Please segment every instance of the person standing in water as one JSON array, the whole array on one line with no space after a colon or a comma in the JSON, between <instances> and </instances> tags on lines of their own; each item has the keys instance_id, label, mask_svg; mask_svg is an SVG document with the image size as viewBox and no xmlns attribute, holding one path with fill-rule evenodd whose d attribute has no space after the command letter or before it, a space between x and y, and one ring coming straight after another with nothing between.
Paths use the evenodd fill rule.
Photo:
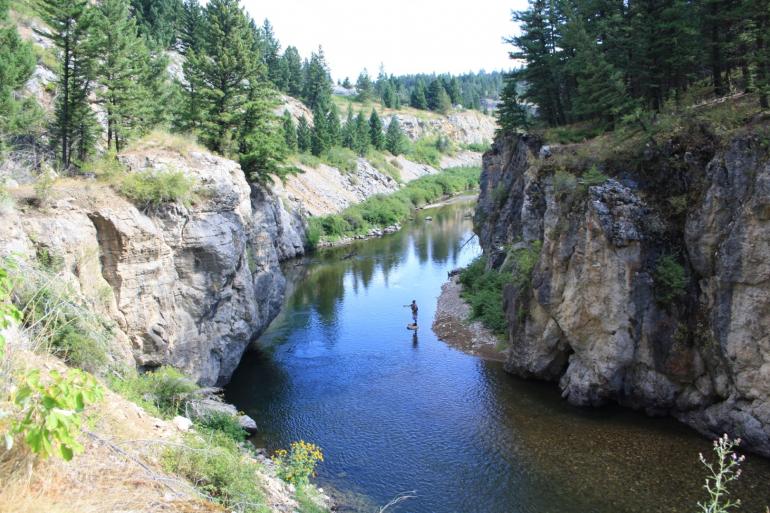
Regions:
<instances>
[{"instance_id":1,"label":"person standing in water","mask_svg":"<svg viewBox=\"0 0 770 513\"><path fill-rule=\"evenodd\" d=\"M418 307L416 303L416 300L413 300L411 304L407 305L404 305L404 307L410 307L412 312L413 324L406 326L410 329L414 329L415 330L417 329L417 325Z\"/></svg>"}]
</instances>

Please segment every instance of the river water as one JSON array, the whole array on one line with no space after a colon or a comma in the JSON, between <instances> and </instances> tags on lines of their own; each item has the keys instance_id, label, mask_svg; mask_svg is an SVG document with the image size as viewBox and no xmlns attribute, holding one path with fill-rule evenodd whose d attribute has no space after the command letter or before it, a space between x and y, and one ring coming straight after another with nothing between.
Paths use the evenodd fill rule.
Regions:
<instances>
[{"instance_id":1,"label":"river water","mask_svg":"<svg viewBox=\"0 0 770 513\"><path fill-rule=\"evenodd\" d=\"M522 381L505 373L498 362L484 361L451 348L436 338L430 329L440 288L450 270L467 264L481 252L475 240L463 245L471 236L472 200L423 211L399 233L316 254L310 261L292 263L287 269L291 284L283 311L260 340L263 351L246 354L226 392L229 400L257 420L261 430L259 442L273 451L301 438L323 447L326 459L318 468L318 484L345 492L342 510L374 512L399 492L415 490L416 497L387 511L408 513L554 513L695 512L703 497L703 470L698 462L698 453L710 454L710 443L673 419L654 419L622 408L578 409L564 403L555 384ZM770 463L750 454L736 494L745 503L740 511L763 513L770 502ZM412 317L406 304L417 299L420 328L416 335L404 328Z\"/></svg>"}]
</instances>

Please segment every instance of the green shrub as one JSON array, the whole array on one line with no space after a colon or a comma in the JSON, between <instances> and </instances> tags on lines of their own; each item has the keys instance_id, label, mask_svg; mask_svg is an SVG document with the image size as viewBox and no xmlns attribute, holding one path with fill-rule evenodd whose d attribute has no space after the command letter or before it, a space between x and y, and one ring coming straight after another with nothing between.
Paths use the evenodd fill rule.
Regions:
<instances>
[{"instance_id":1,"label":"green shrub","mask_svg":"<svg viewBox=\"0 0 770 513\"><path fill-rule=\"evenodd\" d=\"M61 358L69 365L95 373L105 368L108 362L107 352L102 344L96 339L77 326L68 324L55 331L51 340L51 352Z\"/></svg>"},{"instance_id":2,"label":"green shrub","mask_svg":"<svg viewBox=\"0 0 770 513\"><path fill-rule=\"evenodd\" d=\"M45 207L50 203L53 198L53 190L56 180L55 176L52 170L46 167L37 178L34 185L34 190L38 206Z\"/></svg>"},{"instance_id":3,"label":"green shrub","mask_svg":"<svg viewBox=\"0 0 770 513\"><path fill-rule=\"evenodd\" d=\"M323 153L321 157L321 161L344 172L354 172L357 168L357 154L350 149L338 146L334 146Z\"/></svg>"},{"instance_id":4,"label":"green shrub","mask_svg":"<svg viewBox=\"0 0 770 513\"><path fill-rule=\"evenodd\" d=\"M279 449L272 458L276 466L278 476L285 481L299 487L308 484L310 477L315 476L314 471L317 464L323 461L323 454L321 449L314 444L301 440L296 442L292 442L290 450Z\"/></svg>"},{"instance_id":5,"label":"green shrub","mask_svg":"<svg viewBox=\"0 0 770 513\"><path fill-rule=\"evenodd\" d=\"M654 279L656 296L659 302L665 305L669 305L683 296L685 292L687 281L685 270L683 266L679 264L674 256L670 255L664 255L658 262L654 272Z\"/></svg>"},{"instance_id":6,"label":"green shrub","mask_svg":"<svg viewBox=\"0 0 770 513\"><path fill-rule=\"evenodd\" d=\"M698 502L699 511L703 513L727 513L740 507L741 501L731 499L731 491L732 485L741 475L740 465L745 461L745 456L737 454L737 449L741 441L740 439L732 440L726 434L713 442L713 450L716 456L716 462L709 462L701 453L698 458L707 471L704 488L709 496L705 503Z\"/></svg>"},{"instance_id":7,"label":"green shrub","mask_svg":"<svg viewBox=\"0 0 770 513\"><path fill-rule=\"evenodd\" d=\"M245 441L248 435L246 431L241 426L237 417L223 412L213 412L198 420L196 424L199 431L216 431L225 435L238 443Z\"/></svg>"},{"instance_id":8,"label":"green shrub","mask_svg":"<svg viewBox=\"0 0 770 513\"><path fill-rule=\"evenodd\" d=\"M401 178L400 169L388 160L384 153L370 149L367 155L367 160L379 171L388 175L398 182L401 182Z\"/></svg>"},{"instance_id":9,"label":"green shrub","mask_svg":"<svg viewBox=\"0 0 770 513\"><path fill-rule=\"evenodd\" d=\"M313 249L317 247L323 233L323 228L321 222L322 222L321 218L316 217L312 217L308 219L306 231L306 244L309 249Z\"/></svg>"},{"instance_id":10,"label":"green shrub","mask_svg":"<svg viewBox=\"0 0 770 513\"><path fill-rule=\"evenodd\" d=\"M187 177L182 171L158 171L148 170L129 174L122 180L119 188L120 192L133 201L145 207L157 207L166 203L178 202L186 205L191 201L195 183L194 179Z\"/></svg>"},{"instance_id":11,"label":"green shrub","mask_svg":"<svg viewBox=\"0 0 770 513\"><path fill-rule=\"evenodd\" d=\"M504 286L509 280L509 275L486 269L487 262L486 257L481 256L475 260L460 273L460 282L463 287L462 296L471 308L471 318L480 320L487 328L499 335L504 334L507 330L508 325L503 308L503 298L502 291Z\"/></svg>"},{"instance_id":12,"label":"green shrub","mask_svg":"<svg viewBox=\"0 0 770 513\"><path fill-rule=\"evenodd\" d=\"M563 198L571 194L577 188L577 178L572 174L563 170L557 170L553 176L553 183L554 193L557 198Z\"/></svg>"},{"instance_id":13,"label":"green shrub","mask_svg":"<svg viewBox=\"0 0 770 513\"><path fill-rule=\"evenodd\" d=\"M103 392L100 386L91 375L76 369L69 369L63 374L53 370L44 378L38 370L30 371L22 377L13 398L13 402L20 410L18 418L11 423L11 433L6 435L6 447L10 448L13 443L13 435L22 435L29 448L44 459L56 453L69 462L75 454L83 452L83 447L77 440L82 422L82 412L87 404L101 400Z\"/></svg>"},{"instance_id":14,"label":"green shrub","mask_svg":"<svg viewBox=\"0 0 770 513\"><path fill-rule=\"evenodd\" d=\"M496 186L492 193L493 201L497 208L502 207L508 197L508 191L502 182Z\"/></svg>"},{"instance_id":15,"label":"green shrub","mask_svg":"<svg viewBox=\"0 0 770 513\"><path fill-rule=\"evenodd\" d=\"M2 331L22 321L22 312L12 303L11 299L12 283L9 272L12 267L6 262L0 262L0 362L2 362L5 356L6 341Z\"/></svg>"},{"instance_id":16,"label":"green shrub","mask_svg":"<svg viewBox=\"0 0 770 513\"><path fill-rule=\"evenodd\" d=\"M409 159L418 163L426 164L438 168L440 165L442 153L437 147L435 138L422 138L412 143L407 150L406 155Z\"/></svg>"},{"instance_id":17,"label":"green shrub","mask_svg":"<svg viewBox=\"0 0 770 513\"><path fill-rule=\"evenodd\" d=\"M87 303L80 300L72 289L55 275L58 265L44 259L39 269L27 268L13 288L16 300L22 313L23 327L34 348L44 349L61 358L69 364L93 373L98 373L103 371L109 359L108 350L113 337L111 323L95 314ZM41 254L55 260L54 256L46 251Z\"/></svg>"},{"instance_id":18,"label":"green shrub","mask_svg":"<svg viewBox=\"0 0 770 513\"><path fill-rule=\"evenodd\" d=\"M512 269L513 277L512 282L520 289L529 288L531 281L532 273L539 257L543 242L535 241L528 247L511 250L509 256L512 263Z\"/></svg>"},{"instance_id":19,"label":"green shrub","mask_svg":"<svg viewBox=\"0 0 770 513\"><path fill-rule=\"evenodd\" d=\"M485 140L480 143L470 143L464 145L464 149L480 153L483 153L490 149L491 144Z\"/></svg>"},{"instance_id":20,"label":"green shrub","mask_svg":"<svg viewBox=\"0 0 770 513\"><path fill-rule=\"evenodd\" d=\"M241 513L263 513L268 510L260 483L259 473L260 467L254 460L243 453L237 442L223 432L211 431L199 435L194 433L186 435L184 446L175 446L167 448L162 455L162 462L165 469L189 480L204 493L229 510Z\"/></svg>"},{"instance_id":21,"label":"green shrub","mask_svg":"<svg viewBox=\"0 0 770 513\"><path fill-rule=\"evenodd\" d=\"M319 505L314 499L311 494L313 494L314 488L303 486L296 489L296 499L299 505L298 513L329 513L327 509Z\"/></svg>"},{"instance_id":22,"label":"green shrub","mask_svg":"<svg viewBox=\"0 0 770 513\"><path fill-rule=\"evenodd\" d=\"M604 184L609 178L607 176L600 172L596 166L593 166L583 174L581 178L582 184L588 187Z\"/></svg>"},{"instance_id":23,"label":"green shrub","mask_svg":"<svg viewBox=\"0 0 770 513\"><path fill-rule=\"evenodd\" d=\"M313 155L309 153L300 153L298 156L299 163L305 166L313 168L318 168L322 162L320 158Z\"/></svg>"},{"instance_id":24,"label":"green shrub","mask_svg":"<svg viewBox=\"0 0 770 513\"><path fill-rule=\"evenodd\" d=\"M198 386L173 367L163 366L154 371L138 374L135 370L126 371L124 376L112 377L110 381L110 387L115 391L130 400L144 407L152 413L167 417L172 417L183 412L183 406L192 393L198 390Z\"/></svg>"},{"instance_id":25,"label":"green shrub","mask_svg":"<svg viewBox=\"0 0 770 513\"><path fill-rule=\"evenodd\" d=\"M118 159L113 150L100 158L94 159L89 161L83 165L81 172L85 174L92 174L98 179L111 183L117 183L126 176L127 170Z\"/></svg>"}]
</instances>

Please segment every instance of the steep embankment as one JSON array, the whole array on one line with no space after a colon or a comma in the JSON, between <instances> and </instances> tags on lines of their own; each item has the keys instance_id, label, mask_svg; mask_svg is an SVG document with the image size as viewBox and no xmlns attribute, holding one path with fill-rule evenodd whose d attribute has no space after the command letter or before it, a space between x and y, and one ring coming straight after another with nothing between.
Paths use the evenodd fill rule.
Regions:
<instances>
[{"instance_id":1,"label":"steep embankment","mask_svg":"<svg viewBox=\"0 0 770 513\"><path fill-rule=\"evenodd\" d=\"M671 414L703 433L715 436L724 432L743 438L749 448L770 456L770 212L770 163L763 139L748 132L721 143L706 131L695 130L685 137L646 147L637 160L599 162L599 170L619 178L611 180L595 172L578 178L565 172L565 153L580 154L573 148L548 148L535 138L513 137L498 140L484 158L480 197L474 221L490 266L499 268L509 252L542 241L542 248L529 284L520 288L510 283L504 290L511 348L506 367L513 374L557 381L567 401L577 405L598 405L612 401L657 414Z\"/></svg>"},{"instance_id":2,"label":"steep embankment","mask_svg":"<svg viewBox=\"0 0 770 513\"><path fill-rule=\"evenodd\" d=\"M120 357L146 368L170 364L183 370L203 385L227 382L249 342L267 326L280 309L285 283L278 263L303 251L302 220L284 210L279 199L269 189L247 184L238 164L202 151L180 151L153 145L120 156L122 161L133 172L145 170L179 170L195 180L196 198L190 205L170 204L157 208L139 208L99 182L76 179L62 182L53 188L50 208L32 207L23 187L15 191L20 207L0 216L0 251L5 255L13 253L29 259L42 254L52 255L61 263L59 272L77 292L92 300L93 308L116 321L118 348L125 349Z\"/></svg>"}]
</instances>

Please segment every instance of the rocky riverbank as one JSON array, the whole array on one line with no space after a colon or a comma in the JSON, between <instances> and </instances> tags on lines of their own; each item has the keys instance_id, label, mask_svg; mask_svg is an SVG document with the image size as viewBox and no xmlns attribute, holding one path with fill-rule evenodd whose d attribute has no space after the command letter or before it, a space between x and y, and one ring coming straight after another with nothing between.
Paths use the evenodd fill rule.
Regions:
<instances>
[{"instance_id":1,"label":"rocky riverbank","mask_svg":"<svg viewBox=\"0 0 770 513\"><path fill-rule=\"evenodd\" d=\"M451 346L473 355L486 359L500 361L505 361L507 357L505 340L491 332L479 321L470 320L471 308L461 297L462 287L456 272L447 283L443 285L437 303L436 312L432 327L438 338Z\"/></svg>"}]
</instances>

